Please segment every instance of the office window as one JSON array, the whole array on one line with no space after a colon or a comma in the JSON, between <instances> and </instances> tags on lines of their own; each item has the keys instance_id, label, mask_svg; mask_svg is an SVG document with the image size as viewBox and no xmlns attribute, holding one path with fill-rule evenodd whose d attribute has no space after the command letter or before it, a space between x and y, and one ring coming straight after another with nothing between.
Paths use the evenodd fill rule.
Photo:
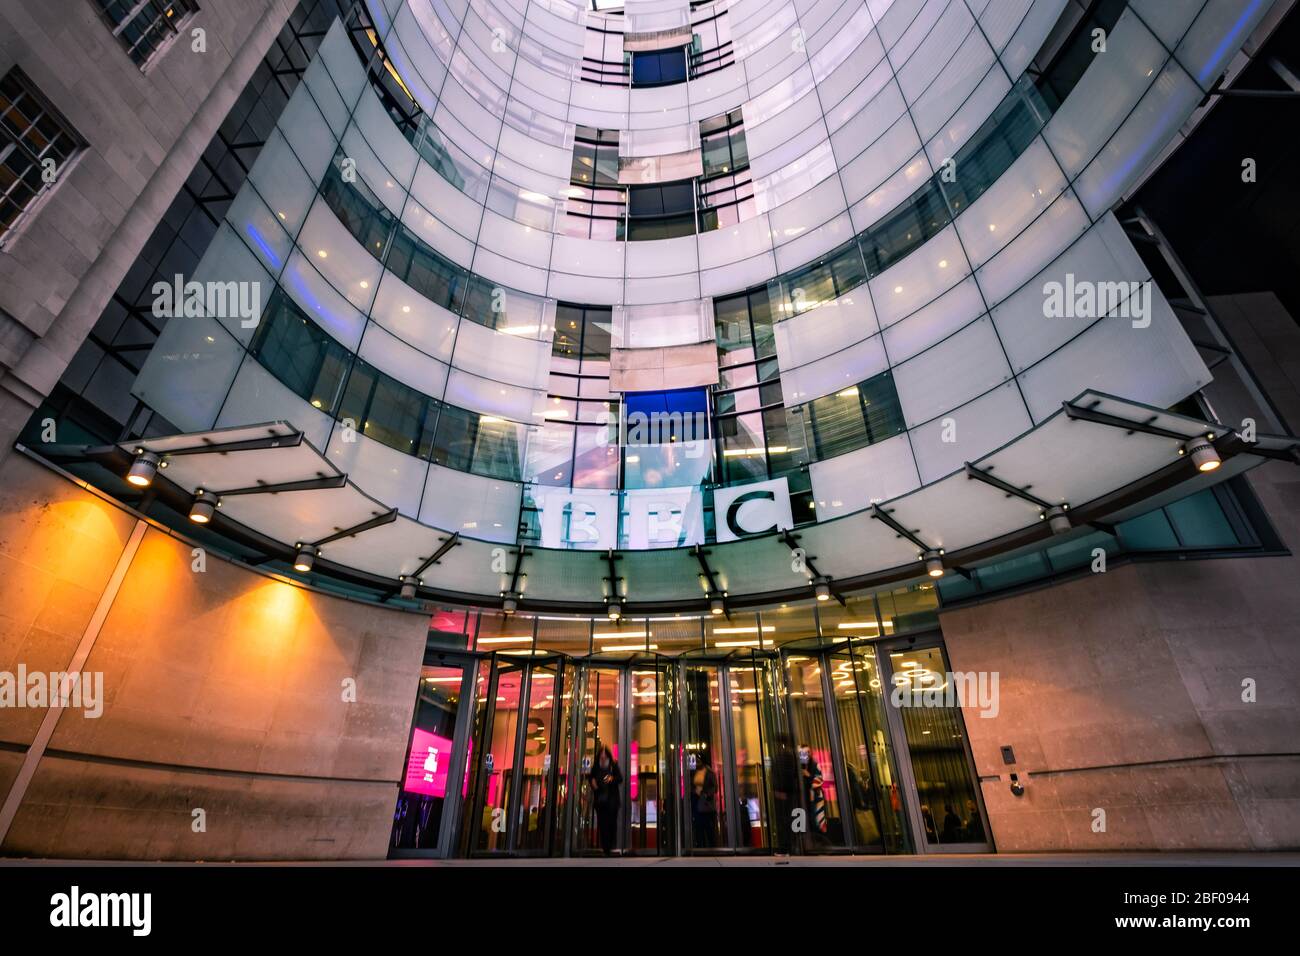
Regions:
<instances>
[{"instance_id":1,"label":"office window","mask_svg":"<svg viewBox=\"0 0 1300 956\"><path fill-rule=\"evenodd\" d=\"M0 81L0 243L41 195L53 186L43 174L51 160L56 176L61 175L66 164L85 144L73 128L43 98L22 71L14 67Z\"/></svg>"},{"instance_id":2,"label":"office window","mask_svg":"<svg viewBox=\"0 0 1300 956\"><path fill-rule=\"evenodd\" d=\"M726 10L721 10L692 24L693 38L690 48L690 75L692 79L717 71L735 63L734 49Z\"/></svg>"},{"instance_id":3,"label":"office window","mask_svg":"<svg viewBox=\"0 0 1300 956\"><path fill-rule=\"evenodd\" d=\"M191 0L142 0L96 0L96 4L112 32L135 63L143 68L157 51L169 40L178 34L181 25L198 10L198 5Z\"/></svg>"},{"instance_id":4,"label":"office window","mask_svg":"<svg viewBox=\"0 0 1300 956\"><path fill-rule=\"evenodd\" d=\"M570 183L565 204L564 233L576 238L623 240L625 236L626 190L618 184L619 131L615 130L602 130L579 125L576 130Z\"/></svg>"},{"instance_id":5,"label":"office window","mask_svg":"<svg viewBox=\"0 0 1300 956\"><path fill-rule=\"evenodd\" d=\"M694 185L691 180L674 183L629 187L629 202L628 239L633 241L679 237L695 234L695 204Z\"/></svg>"},{"instance_id":6,"label":"office window","mask_svg":"<svg viewBox=\"0 0 1300 956\"><path fill-rule=\"evenodd\" d=\"M686 78L686 66L685 47L666 50L632 52L632 87L649 87L667 85L684 82Z\"/></svg>"},{"instance_id":7,"label":"office window","mask_svg":"<svg viewBox=\"0 0 1300 956\"><path fill-rule=\"evenodd\" d=\"M315 407L328 414L334 414L343 382L352 357L350 353L307 317L282 290L277 289L250 345L250 352L281 383Z\"/></svg>"}]
</instances>

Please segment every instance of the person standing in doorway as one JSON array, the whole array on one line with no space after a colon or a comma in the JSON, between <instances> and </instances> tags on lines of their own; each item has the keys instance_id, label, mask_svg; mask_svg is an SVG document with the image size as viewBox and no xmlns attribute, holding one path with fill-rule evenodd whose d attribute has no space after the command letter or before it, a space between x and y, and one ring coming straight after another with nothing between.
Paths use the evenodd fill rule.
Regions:
<instances>
[{"instance_id":1,"label":"person standing in doorway","mask_svg":"<svg viewBox=\"0 0 1300 956\"><path fill-rule=\"evenodd\" d=\"M621 807L622 772L608 745L601 745L594 765L589 775L589 781L594 791L593 798L600 844L604 855L611 856L615 847L618 821Z\"/></svg>"},{"instance_id":2,"label":"person standing in doorway","mask_svg":"<svg viewBox=\"0 0 1300 956\"><path fill-rule=\"evenodd\" d=\"M715 848L717 840L718 814L718 784L716 775L709 765L705 756L701 753L698 758L699 762L692 779L692 800L694 812L694 845L699 848Z\"/></svg>"}]
</instances>

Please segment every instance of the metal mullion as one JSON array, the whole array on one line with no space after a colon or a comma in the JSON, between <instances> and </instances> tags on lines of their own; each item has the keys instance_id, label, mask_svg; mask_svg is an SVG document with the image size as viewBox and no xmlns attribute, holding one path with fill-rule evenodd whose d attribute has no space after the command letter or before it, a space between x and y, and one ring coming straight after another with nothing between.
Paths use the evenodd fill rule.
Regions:
<instances>
[{"instance_id":1,"label":"metal mullion","mask_svg":"<svg viewBox=\"0 0 1300 956\"><path fill-rule=\"evenodd\" d=\"M461 702L454 731L450 758L453 762L449 770L443 813L438 838L438 856L446 857L450 855L450 845L458 831L464 808L464 800L461 796L464 778L468 768L460 756L467 753L468 738L472 736L473 720L476 701L475 686L478 670L478 660L461 662L463 670L460 698Z\"/></svg>"},{"instance_id":2,"label":"metal mullion","mask_svg":"<svg viewBox=\"0 0 1300 956\"><path fill-rule=\"evenodd\" d=\"M716 665L718 678L720 721L722 733L721 756L726 765L722 770L721 778L725 785L721 795L724 799L722 804L726 809L727 847L734 851L739 847L738 829L736 823L736 803L737 789L735 775L734 740L732 721L730 665L720 663Z\"/></svg>"},{"instance_id":3,"label":"metal mullion","mask_svg":"<svg viewBox=\"0 0 1300 956\"><path fill-rule=\"evenodd\" d=\"M856 822L853 818L851 789L848 785L848 771L844 758L838 711L834 694L835 689L829 665L835 654L834 650L826 650L820 656L821 672L819 676L822 681L828 732L833 768L836 774L836 788L839 795L839 811L842 830L842 843L840 849L851 850L856 846Z\"/></svg>"},{"instance_id":4,"label":"metal mullion","mask_svg":"<svg viewBox=\"0 0 1300 956\"><path fill-rule=\"evenodd\" d=\"M505 852L511 854L518 852L518 815L511 806L512 802L522 811L522 787L521 782L527 735L527 703L531 692L532 674L532 664L520 666L520 688L517 710L515 740L513 742L513 757L511 769L514 779L506 804L507 824Z\"/></svg>"}]
</instances>

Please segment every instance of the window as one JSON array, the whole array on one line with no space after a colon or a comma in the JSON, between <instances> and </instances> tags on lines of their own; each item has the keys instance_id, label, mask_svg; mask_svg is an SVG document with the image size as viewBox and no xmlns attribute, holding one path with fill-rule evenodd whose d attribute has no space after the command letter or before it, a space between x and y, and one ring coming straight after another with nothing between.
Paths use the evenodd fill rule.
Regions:
<instances>
[{"instance_id":1,"label":"window","mask_svg":"<svg viewBox=\"0 0 1300 956\"><path fill-rule=\"evenodd\" d=\"M22 71L14 67L0 81L0 244L40 197L54 185L46 180L45 170L52 167L57 181L69 161L85 144L72 127L42 97Z\"/></svg>"},{"instance_id":2,"label":"window","mask_svg":"<svg viewBox=\"0 0 1300 956\"><path fill-rule=\"evenodd\" d=\"M692 79L717 71L735 63L734 49L726 10L720 10L692 23L693 39L690 49L690 75Z\"/></svg>"},{"instance_id":3,"label":"window","mask_svg":"<svg viewBox=\"0 0 1300 956\"><path fill-rule=\"evenodd\" d=\"M176 36L182 23L197 11L197 4L190 0L142 0L96 0L96 4L109 27L133 61L142 68L167 41Z\"/></svg>"},{"instance_id":4,"label":"window","mask_svg":"<svg viewBox=\"0 0 1300 956\"><path fill-rule=\"evenodd\" d=\"M570 183L567 193L564 225L565 235L577 238L624 240L625 234L626 190L618 184L619 131L578 126L576 131Z\"/></svg>"},{"instance_id":5,"label":"window","mask_svg":"<svg viewBox=\"0 0 1300 956\"><path fill-rule=\"evenodd\" d=\"M623 49L623 33L616 30L607 30L599 26L589 24L586 29L583 55L581 63L581 80L602 85L628 86L629 76L627 61ZM607 22L602 18L599 23Z\"/></svg>"},{"instance_id":6,"label":"window","mask_svg":"<svg viewBox=\"0 0 1300 956\"><path fill-rule=\"evenodd\" d=\"M250 345L250 352L278 381L322 411L333 416L351 355L301 312L282 290L277 289Z\"/></svg>"},{"instance_id":7,"label":"window","mask_svg":"<svg viewBox=\"0 0 1300 956\"><path fill-rule=\"evenodd\" d=\"M701 121L700 126L703 173L699 181L698 200L700 233L730 226L754 216L757 212L741 110L736 110Z\"/></svg>"},{"instance_id":8,"label":"window","mask_svg":"<svg viewBox=\"0 0 1300 956\"><path fill-rule=\"evenodd\" d=\"M799 406L804 419L805 435L811 433L815 461L831 458L883 440L903 432L905 427L891 373L885 372L858 384Z\"/></svg>"},{"instance_id":9,"label":"window","mask_svg":"<svg viewBox=\"0 0 1300 956\"><path fill-rule=\"evenodd\" d=\"M632 52L632 87L649 87L667 85L684 82L686 78L686 66L685 47L666 50Z\"/></svg>"},{"instance_id":10,"label":"window","mask_svg":"<svg viewBox=\"0 0 1300 956\"><path fill-rule=\"evenodd\" d=\"M629 202L628 239L633 241L679 237L695 234L695 207L694 182L689 180L673 183L629 187Z\"/></svg>"}]
</instances>

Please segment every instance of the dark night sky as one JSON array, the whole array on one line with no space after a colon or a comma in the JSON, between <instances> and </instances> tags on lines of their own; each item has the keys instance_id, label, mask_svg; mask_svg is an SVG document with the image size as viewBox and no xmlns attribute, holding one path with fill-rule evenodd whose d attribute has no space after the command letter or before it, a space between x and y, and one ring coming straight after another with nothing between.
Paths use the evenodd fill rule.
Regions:
<instances>
[{"instance_id":1,"label":"dark night sky","mask_svg":"<svg viewBox=\"0 0 1300 956\"><path fill-rule=\"evenodd\" d=\"M1300 322L1300 95L1293 98L1223 97L1189 139L1142 189L1134 201L1156 220L1206 295L1271 290L1277 293L1292 315ZM1234 88L1283 90L1287 87L1263 62L1267 56L1275 56L1300 76L1300 10L1293 9L1265 46L1264 51L1234 83ZM1242 183L1242 160L1248 156L1257 161L1257 183Z\"/></svg>"}]
</instances>

